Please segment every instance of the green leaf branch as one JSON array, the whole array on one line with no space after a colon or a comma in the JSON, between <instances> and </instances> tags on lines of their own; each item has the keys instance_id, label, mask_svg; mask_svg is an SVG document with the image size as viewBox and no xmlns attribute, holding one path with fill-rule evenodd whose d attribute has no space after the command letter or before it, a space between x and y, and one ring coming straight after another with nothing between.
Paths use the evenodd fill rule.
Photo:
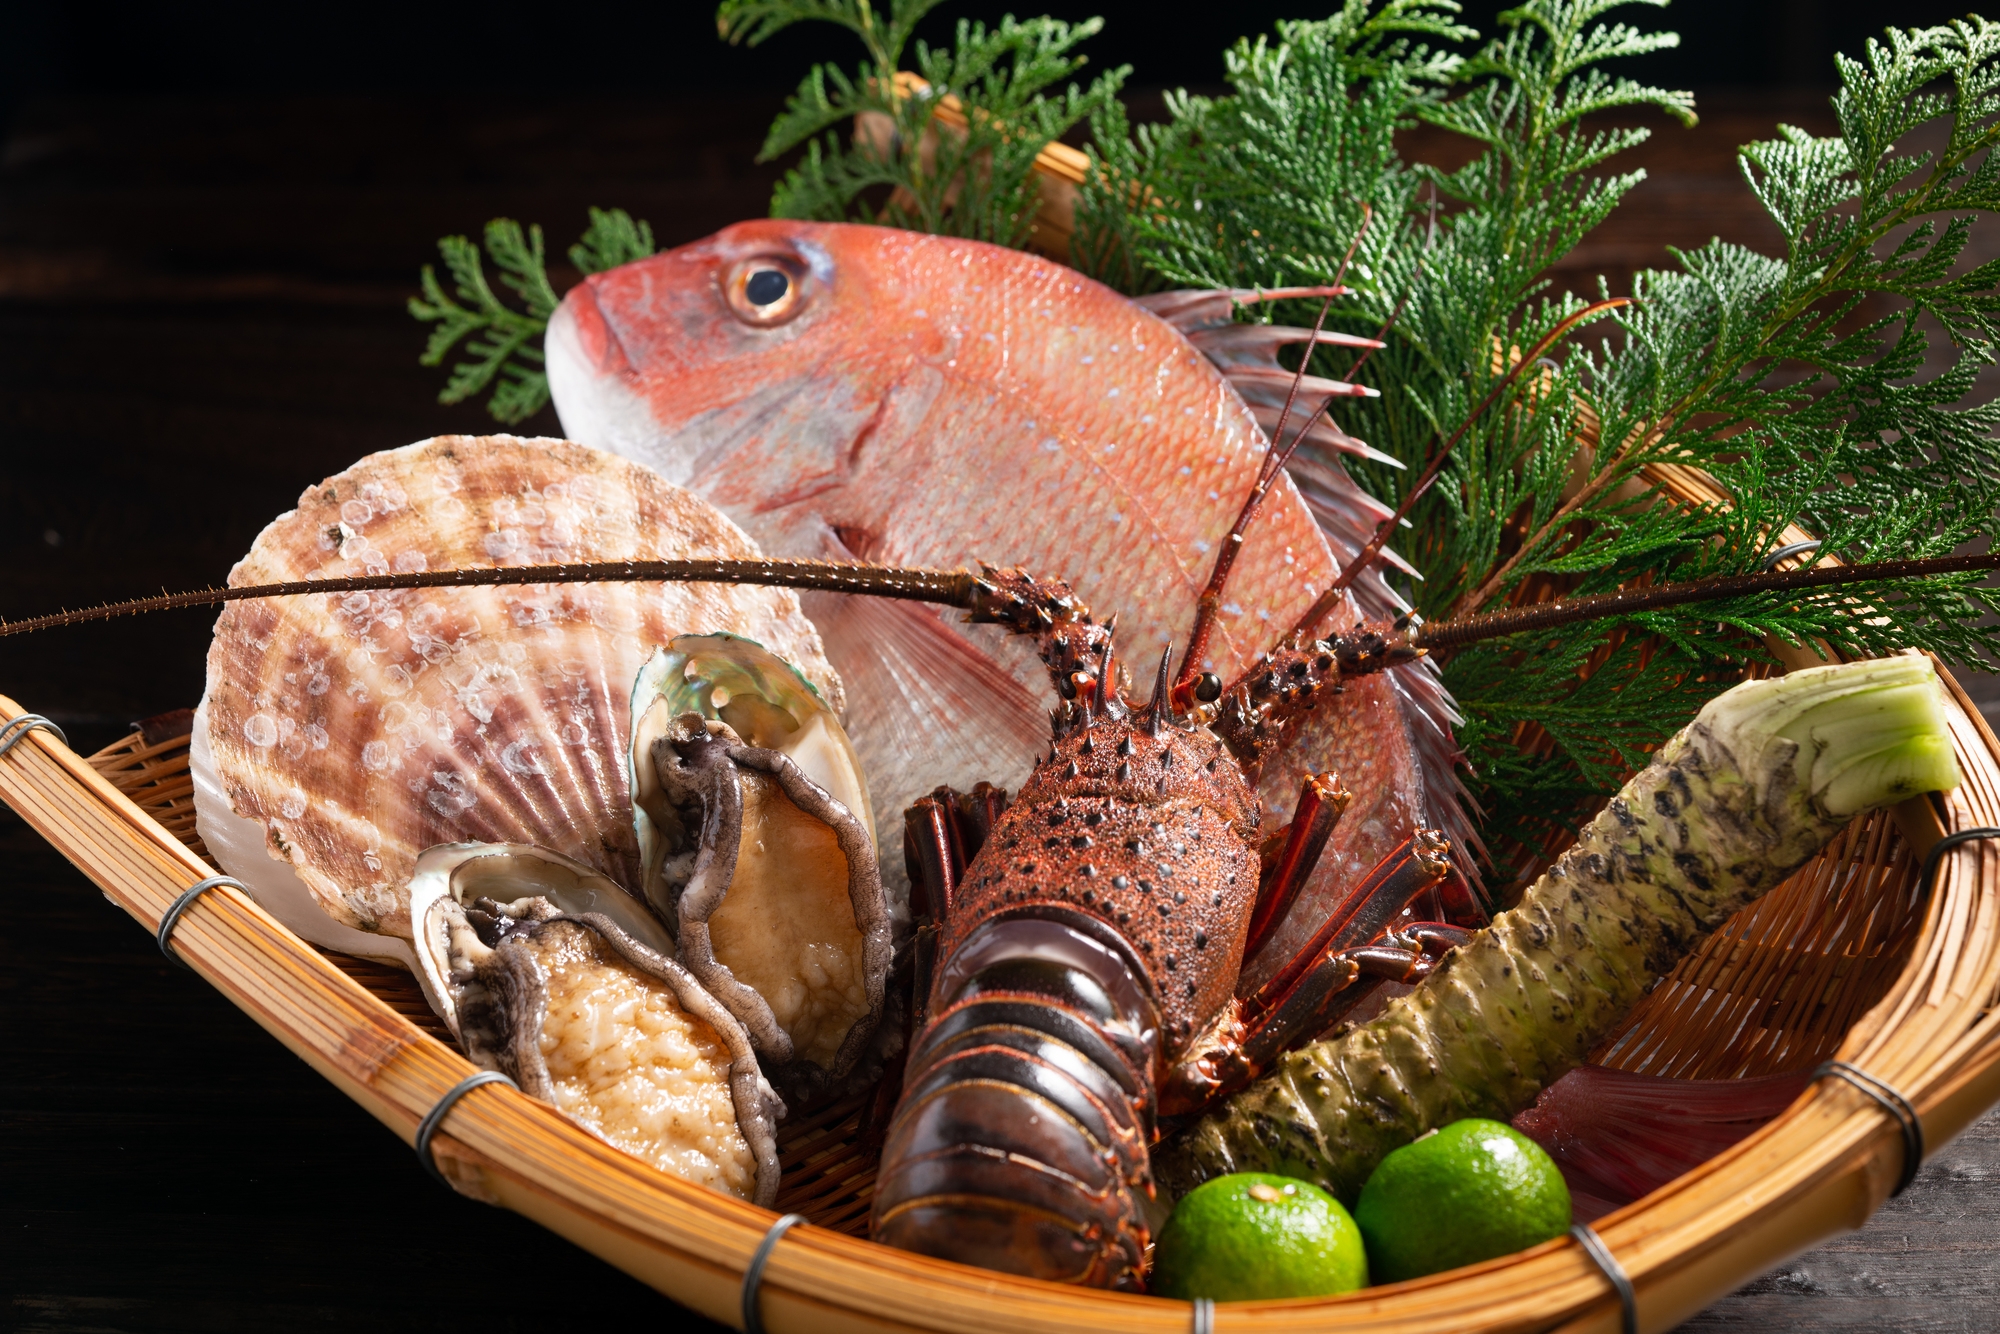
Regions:
<instances>
[{"instance_id":1,"label":"green leaf branch","mask_svg":"<svg viewBox=\"0 0 2000 1334\"><path fill-rule=\"evenodd\" d=\"M424 265L420 276L421 296L411 298L407 306L414 319L434 325L419 364L439 367L456 348L470 359L455 362L438 401L455 405L492 387L486 407L495 420L511 425L527 420L548 404L549 394L540 341L559 300L548 277L542 229L503 218L489 221L483 235L485 257L492 258L502 284L521 302L522 310L508 305L488 283L480 246L463 236L444 237L437 244L452 286L449 294L432 266ZM654 253L651 227L619 210L591 209L589 229L567 253L572 263L586 276Z\"/></svg>"},{"instance_id":2,"label":"green leaf branch","mask_svg":"<svg viewBox=\"0 0 2000 1334\"><path fill-rule=\"evenodd\" d=\"M948 48L915 41L911 70L900 66L916 25L938 0L893 0L886 20L865 0L724 0L717 25L727 39L755 44L796 21L833 22L858 34L870 56L852 74L832 63L814 65L771 128L758 160L771 161L802 148L803 156L781 181L773 196L773 216L829 221L860 221L1021 246L1033 239L1042 194L1033 167L1045 146L1114 107L1128 67L1101 74L1085 88L1073 80L1087 62L1074 48L1102 29L1102 20L1069 23L1046 17L1021 21L1007 15L993 26L961 20ZM937 114L948 98L953 113L945 124Z\"/></svg>"},{"instance_id":3,"label":"green leaf branch","mask_svg":"<svg viewBox=\"0 0 2000 1334\"><path fill-rule=\"evenodd\" d=\"M1463 57L1448 48L1469 39L1449 5L1347 3L1337 15L1234 48L1227 97L1170 99L1168 124L1135 129L1102 116L1092 149L1100 168L1079 210L1121 285L1272 286L1330 281L1367 205L1375 212L1351 271L1356 297L1333 312L1353 332L1393 331L1367 371L1384 396L1340 404L1340 425L1406 466L1342 461L1375 496L1398 505L1442 440L1455 443L1395 544L1421 575L1402 590L1427 616L1458 614L1518 598L1753 569L1794 525L1824 540L1811 559L1936 555L1988 533L2000 495L1996 408L1963 404L1991 353L2000 265L1962 262L1980 214L1995 209L1996 29L1982 20L1888 35L1839 67L1838 134L1824 140L1790 128L1743 151L1745 176L1786 240L1781 257L1714 242L1636 280L1629 309L1596 312L1598 347L1566 343L1526 375L1516 359L1585 310L1582 298L1553 291L1548 276L1644 177L1618 164L1650 131L1615 121L1643 111L1691 124L1690 96L1606 73L1601 65L1671 47L1678 39L1622 22L1618 0L1534 0L1499 16L1500 33ZM1977 577L1958 576L1806 596L1750 598L1473 647L1444 665L1489 838L1535 846L1579 804L1604 794L1715 689L1783 644L1853 654L1915 644L1962 663L1992 663L2000 643L1979 621L1996 597ZM1404 158L1392 136L1417 121L1454 133L1478 151L1451 170ZM1722 498L1710 505L1668 504L1662 480L1673 467L1704 473ZM1347 359L1321 351L1315 370L1346 379ZM1304 307L1254 315L1306 323Z\"/></svg>"},{"instance_id":4,"label":"green leaf branch","mask_svg":"<svg viewBox=\"0 0 2000 1334\"><path fill-rule=\"evenodd\" d=\"M1395 589L1426 616L1452 615L1517 599L1749 571L1801 528L1822 541L1803 561L1934 556L1989 536L2000 499L2000 406L1972 401L2000 341L2000 261L1971 262L2000 205L2000 26L1975 17L1937 28L1891 30L1839 64L1832 136L1787 127L1741 151L1743 176L1783 239L1776 255L1713 240L1637 277L1623 309L1554 288L1550 276L1645 178L1621 157L1651 134L1635 117L1694 123L1692 97L1605 69L1679 42L1625 18L1666 0L1527 0L1482 40L1451 0L1341 0L1336 12L1231 47L1222 96L1169 95L1165 122L1134 126L1119 98L1123 68L1081 84L1081 46L1101 25L1047 18L958 24L951 43L933 49L914 35L939 0L724 0L716 18L724 38L753 45L800 21L834 23L860 40L862 61L814 65L769 131L761 158L796 157L772 197L776 216L869 222L1032 246L1041 193L1033 162L1049 142L1086 129L1090 171L1076 198L1071 263L1130 294L1166 286L1269 287L1328 283L1354 249L1332 325L1388 339L1365 367L1381 398L1341 400L1339 425L1396 462L1326 458L1411 519L1392 541L1416 573ZM1975 574L1661 610L1463 649L1443 665L1486 835L1495 848L1531 849L1616 785L1706 699L1784 646L1851 655L1917 646L1974 667L2000 660L1999 595ZM424 364L453 363L444 402L487 392L494 416L517 422L547 402L538 341L554 302L539 230L498 219L483 241L443 240L444 280L427 268L412 313L434 325ZM653 252L646 224L596 210L571 262L591 273ZM1449 166L1413 159L1400 136L1420 127L1444 131L1472 153ZM1243 317L1309 324L1319 308L1265 304ZM1313 370L1348 379L1354 354L1319 349ZM1707 487L1712 504L1670 499L1668 478Z\"/></svg>"}]
</instances>

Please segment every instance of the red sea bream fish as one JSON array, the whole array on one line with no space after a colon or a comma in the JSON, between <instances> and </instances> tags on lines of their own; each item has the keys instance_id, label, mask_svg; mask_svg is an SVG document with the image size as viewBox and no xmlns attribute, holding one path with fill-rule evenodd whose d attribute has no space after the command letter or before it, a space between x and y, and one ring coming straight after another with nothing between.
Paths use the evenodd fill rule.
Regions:
<instances>
[{"instance_id":1,"label":"red sea bream fish","mask_svg":"<svg viewBox=\"0 0 2000 1334\"><path fill-rule=\"evenodd\" d=\"M1122 657L1150 665L1170 636L1187 634L1201 585L1253 481L1292 378L1274 354L1306 332L1231 323L1229 294L1178 292L1136 303L1060 265L996 246L880 228L773 221L741 223L707 239L589 278L570 293L548 327L549 384L567 435L643 462L715 503L771 554L955 567L981 559L1066 579L1100 614L1116 612ZM848 690L848 727L866 766L879 829L898 830L905 806L940 784L1018 787L1047 743L1048 676L1026 645L916 605L819 593L805 603ZM1335 770L1356 795L1315 878L1263 958L1286 958L1310 933L1320 905L1422 824L1468 833L1451 793L1450 706L1428 665L1349 682L1341 709L1322 711L1263 766L1262 797L1275 822L1288 818L1304 772ZM1230 680L1277 639L1388 514L1348 480L1339 455L1370 451L1321 419L1249 532L1205 666ZM1401 609L1372 571L1336 623ZM1294 424L1330 393L1366 391L1308 378ZM884 870L902 880L891 838Z\"/></svg>"}]
</instances>

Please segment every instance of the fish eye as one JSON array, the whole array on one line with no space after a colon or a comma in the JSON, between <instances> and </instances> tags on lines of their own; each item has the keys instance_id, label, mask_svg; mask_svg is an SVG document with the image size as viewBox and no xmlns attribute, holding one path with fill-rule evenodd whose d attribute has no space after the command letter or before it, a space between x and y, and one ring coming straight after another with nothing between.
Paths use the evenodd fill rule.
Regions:
<instances>
[{"instance_id":1,"label":"fish eye","mask_svg":"<svg viewBox=\"0 0 2000 1334\"><path fill-rule=\"evenodd\" d=\"M740 262L731 270L724 290L733 313L748 324L767 327L783 323L797 315L804 306L803 274L796 263L786 258L763 257Z\"/></svg>"}]
</instances>

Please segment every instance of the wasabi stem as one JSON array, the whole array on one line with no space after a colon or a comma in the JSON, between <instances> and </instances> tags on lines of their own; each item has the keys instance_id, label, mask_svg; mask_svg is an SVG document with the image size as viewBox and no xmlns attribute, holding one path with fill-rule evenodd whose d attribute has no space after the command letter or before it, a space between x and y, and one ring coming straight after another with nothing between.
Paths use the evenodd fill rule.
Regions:
<instances>
[{"instance_id":1,"label":"wasabi stem","mask_svg":"<svg viewBox=\"0 0 2000 1334\"><path fill-rule=\"evenodd\" d=\"M1157 1179L1176 1195L1225 1172L1269 1171L1313 1181L1350 1204L1381 1157L1430 1130L1470 1116L1507 1120L1610 1035L1640 997L1713 929L1812 857L1860 811L1958 784L1940 683L1928 659L1907 655L1814 669L1739 686L1712 701L1632 779L1515 907L1446 959L1431 977L1366 1025L1290 1054L1275 1071L1163 1146L1154 1159Z\"/></svg>"}]
</instances>

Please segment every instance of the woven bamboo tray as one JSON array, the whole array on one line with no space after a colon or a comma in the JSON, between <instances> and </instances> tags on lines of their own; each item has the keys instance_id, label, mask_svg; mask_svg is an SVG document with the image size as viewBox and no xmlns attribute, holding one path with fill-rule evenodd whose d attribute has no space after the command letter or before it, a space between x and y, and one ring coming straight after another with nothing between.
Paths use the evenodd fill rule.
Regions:
<instances>
[{"instance_id":1,"label":"woven bamboo tray","mask_svg":"<svg viewBox=\"0 0 2000 1334\"><path fill-rule=\"evenodd\" d=\"M1952 740L1966 780L1957 792L1865 816L1784 885L1735 917L1651 993L1598 1058L1620 1068L1709 1079L1799 1071L1837 1054L1897 1086L1917 1105L1932 1147L1957 1134L2000 1096L2000 848L1980 841L1950 851L1928 896L1916 882L1920 857L1945 832L2000 824L2000 743L1950 678ZM1859 1226L1888 1194L1902 1167L1902 1136L1877 1104L1841 1081L1824 1081L1735 1148L1595 1225L1635 1283L1642 1330L1668 1330L1725 1292L1838 1231ZM769 1330L1187 1331L1189 1304L1022 1280L875 1246L863 1238L875 1163L857 1144L857 1108L848 1105L782 1128L783 1211L808 1217L774 1252L763 1281L762 1311ZM460 1193L520 1212L708 1317L738 1324L742 1271L776 1215L667 1176L588 1135L550 1108L504 1087L482 1087L457 1104L435 1142L437 1161ZM306 945L233 888L207 892L181 918L173 939L181 957L267 1030L406 1141L441 1095L473 1070L404 974ZM149 931L185 886L213 874L195 832L185 738L140 732L88 759L38 729L0 758L0 796ZM1479 1266L1333 1299L1223 1305L1216 1330L1494 1331L1619 1329L1619 1307L1600 1271L1566 1239ZM0 696L0 719L24 712Z\"/></svg>"}]
</instances>

